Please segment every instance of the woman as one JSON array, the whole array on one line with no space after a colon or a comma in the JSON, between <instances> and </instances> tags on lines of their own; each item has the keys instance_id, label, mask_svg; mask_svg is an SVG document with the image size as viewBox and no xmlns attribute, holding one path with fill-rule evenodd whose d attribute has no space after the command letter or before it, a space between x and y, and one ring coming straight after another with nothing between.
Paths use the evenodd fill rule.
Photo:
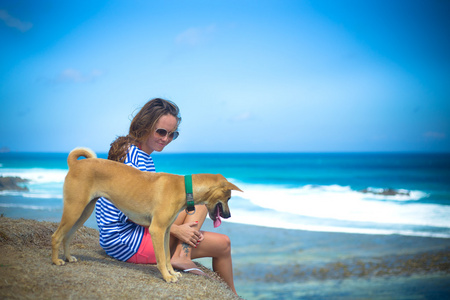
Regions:
<instances>
[{"instance_id":1,"label":"woman","mask_svg":"<svg viewBox=\"0 0 450 300\"><path fill-rule=\"evenodd\" d=\"M178 137L178 127L181 120L178 107L172 102L159 98L155 98L146 103L133 119L127 136L118 137L112 144L108 155L108 159L125 163L142 171L156 172L151 155L155 151L160 152L173 140ZM188 215L185 211L181 211L170 230L171 262L174 268L200 275L203 273L195 264L192 259L204 257L213 257L213 270L218 273L235 293L233 277L230 240L226 235L210 232L199 231L207 215L207 208L203 205L197 205L194 214ZM96 217L100 235L100 244L107 254L119 260L135 263L156 263L151 237L147 228L133 222L129 219L109 201L101 197L96 204Z\"/></svg>"}]
</instances>

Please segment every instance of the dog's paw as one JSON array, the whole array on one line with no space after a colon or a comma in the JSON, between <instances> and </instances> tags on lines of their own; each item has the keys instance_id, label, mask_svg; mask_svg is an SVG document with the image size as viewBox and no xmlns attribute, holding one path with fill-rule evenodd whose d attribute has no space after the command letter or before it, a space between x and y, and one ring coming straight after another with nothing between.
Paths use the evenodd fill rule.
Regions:
<instances>
[{"instance_id":1,"label":"dog's paw","mask_svg":"<svg viewBox=\"0 0 450 300\"><path fill-rule=\"evenodd\" d=\"M68 256L70 257L66 257L66 261L72 263L77 262L77 261L76 257L72 256Z\"/></svg>"},{"instance_id":2,"label":"dog's paw","mask_svg":"<svg viewBox=\"0 0 450 300\"><path fill-rule=\"evenodd\" d=\"M171 273L171 275L173 275L177 277L182 277L182 273L180 272L173 271L175 272Z\"/></svg>"},{"instance_id":3,"label":"dog's paw","mask_svg":"<svg viewBox=\"0 0 450 300\"><path fill-rule=\"evenodd\" d=\"M168 270L170 275L176 276L178 277L182 277L182 273L180 272L175 271L173 268L169 268Z\"/></svg>"},{"instance_id":4,"label":"dog's paw","mask_svg":"<svg viewBox=\"0 0 450 300\"><path fill-rule=\"evenodd\" d=\"M61 259L56 259L58 260L54 260L53 263L54 264L58 266L61 266L65 264L65 262Z\"/></svg>"},{"instance_id":5,"label":"dog's paw","mask_svg":"<svg viewBox=\"0 0 450 300\"><path fill-rule=\"evenodd\" d=\"M170 283L174 283L178 281L178 276L174 275L170 275L164 278L166 281L166 282Z\"/></svg>"}]
</instances>

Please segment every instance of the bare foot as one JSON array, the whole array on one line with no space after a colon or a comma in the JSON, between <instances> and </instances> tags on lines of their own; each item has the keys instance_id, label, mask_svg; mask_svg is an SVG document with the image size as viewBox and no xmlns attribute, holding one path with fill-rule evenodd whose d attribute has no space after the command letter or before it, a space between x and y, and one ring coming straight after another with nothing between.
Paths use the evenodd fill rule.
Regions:
<instances>
[{"instance_id":1,"label":"bare foot","mask_svg":"<svg viewBox=\"0 0 450 300\"><path fill-rule=\"evenodd\" d=\"M206 276L206 274L198 268L198 267L191 259L191 247L185 243L180 243L171 259L171 263L174 268L180 270L190 273L198 275Z\"/></svg>"},{"instance_id":2,"label":"bare foot","mask_svg":"<svg viewBox=\"0 0 450 300\"><path fill-rule=\"evenodd\" d=\"M174 269L183 270L181 271L198 275L206 276L206 274L198 268L198 266L191 260L187 258L183 259L179 258L174 258L174 256L171 260L171 263Z\"/></svg>"}]
</instances>

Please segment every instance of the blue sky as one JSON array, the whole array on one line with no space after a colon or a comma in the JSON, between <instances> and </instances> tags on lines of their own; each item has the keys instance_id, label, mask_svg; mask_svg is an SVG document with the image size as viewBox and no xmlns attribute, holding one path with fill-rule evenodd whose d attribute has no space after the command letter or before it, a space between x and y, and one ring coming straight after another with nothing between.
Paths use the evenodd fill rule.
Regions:
<instances>
[{"instance_id":1,"label":"blue sky","mask_svg":"<svg viewBox=\"0 0 450 300\"><path fill-rule=\"evenodd\" d=\"M371 151L450 151L450 1L358 1L286 1L282 0L266 1L11 1L0 0L0 148L7 147L13 151L38 151L65 152L82 145L105 153L115 136L126 134L132 114L151 98L160 97L172 100L179 105L183 119L180 138L166 148L167 152L300 152Z\"/></svg>"}]
</instances>

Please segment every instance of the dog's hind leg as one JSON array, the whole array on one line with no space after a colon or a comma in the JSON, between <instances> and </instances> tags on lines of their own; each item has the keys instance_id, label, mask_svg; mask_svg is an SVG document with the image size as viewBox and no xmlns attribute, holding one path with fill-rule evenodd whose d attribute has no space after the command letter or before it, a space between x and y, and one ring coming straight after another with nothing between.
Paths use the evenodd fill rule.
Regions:
<instances>
[{"instance_id":1,"label":"dog's hind leg","mask_svg":"<svg viewBox=\"0 0 450 300\"><path fill-rule=\"evenodd\" d=\"M52 236L52 262L56 265L64 265L65 263L63 260L59 259L59 249L62 241L67 242L67 235L71 230L80 218L83 213L85 206L77 203L76 201L68 201L67 197L65 197L64 202L63 214L61 220L60 225Z\"/></svg>"},{"instance_id":2,"label":"dog's hind leg","mask_svg":"<svg viewBox=\"0 0 450 300\"><path fill-rule=\"evenodd\" d=\"M78 260L73 256L71 256L70 251L70 244L74 236L74 234L86 221L89 218L93 211L95 207L96 199L88 203L80 217L73 226L67 234L63 240L64 254L66 261L71 262L75 262Z\"/></svg>"}]
</instances>

